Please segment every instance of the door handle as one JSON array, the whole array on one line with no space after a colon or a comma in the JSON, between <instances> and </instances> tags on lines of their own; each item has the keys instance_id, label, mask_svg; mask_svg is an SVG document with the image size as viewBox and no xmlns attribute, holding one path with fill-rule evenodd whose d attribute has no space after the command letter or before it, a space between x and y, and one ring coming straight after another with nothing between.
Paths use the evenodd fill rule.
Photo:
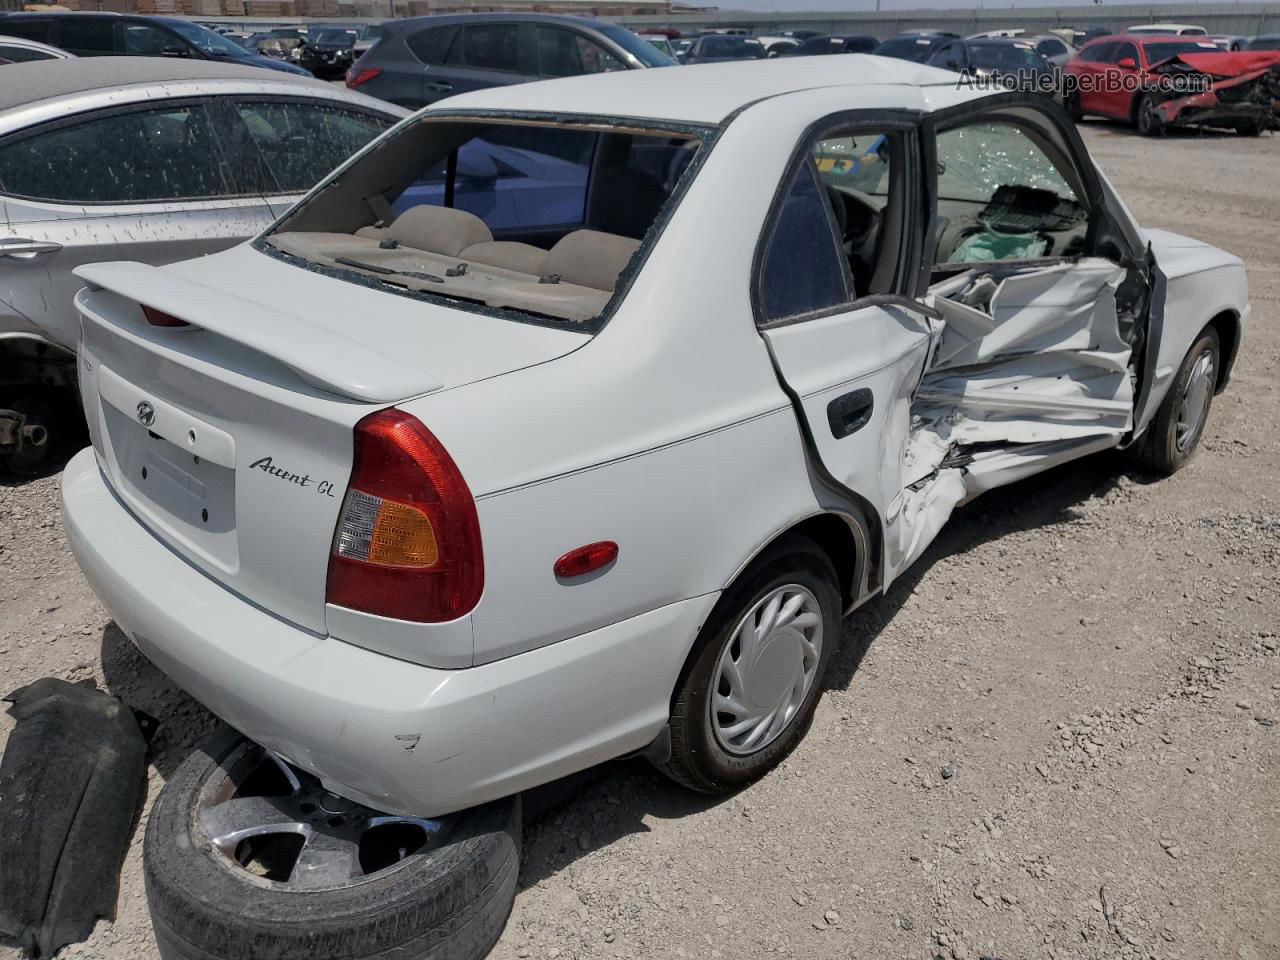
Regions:
<instances>
[{"instance_id":1,"label":"door handle","mask_svg":"<svg viewBox=\"0 0 1280 960\"><path fill-rule=\"evenodd\" d=\"M426 87L431 90L437 92L447 92L453 90L453 84L445 81L435 81L427 80Z\"/></svg>"},{"instance_id":2,"label":"door handle","mask_svg":"<svg viewBox=\"0 0 1280 960\"><path fill-rule=\"evenodd\" d=\"M62 250L62 245L55 242L34 240L26 238L0 238L0 257L11 257L17 259L33 259L41 255L54 253Z\"/></svg>"},{"instance_id":3,"label":"door handle","mask_svg":"<svg viewBox=\"0 0 1280 960\"><path fill-rule=\"evenodd\" d=\"M827 407L828 422L833 435L837 439L847 437L867 425L871 418L874 407L874 398L871 390L867 388L860 388L848 393L844 394L830 401Z\"/></svg>"}]
</instances>

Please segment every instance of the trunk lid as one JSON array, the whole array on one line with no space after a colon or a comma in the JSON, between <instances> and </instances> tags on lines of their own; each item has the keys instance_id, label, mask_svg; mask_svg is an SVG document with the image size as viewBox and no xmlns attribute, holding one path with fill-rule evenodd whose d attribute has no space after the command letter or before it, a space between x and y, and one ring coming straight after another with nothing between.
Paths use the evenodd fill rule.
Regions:
<instances>
[{"instance_id":1,"label":"trunk lid","mask_svg":"<svg viewBox=\"0 0 1280 960\"><path fill-rule=\"evenodd\" d=\"M397 296L304 271L244 247L223 254L162 268L127 263L94 265L76 271L90 285L76 297L81 317L80 369L82 394L96 456L117 495L152 533L198 568L267 611L317 633L326 633L325 584L331 542L351 470L354 426L363 416L396 402L553 359L587 341L586 335L537 327ZM142 314L142 303L189 322L189 327L153 327Z\"/></svg>"}]
</instances>

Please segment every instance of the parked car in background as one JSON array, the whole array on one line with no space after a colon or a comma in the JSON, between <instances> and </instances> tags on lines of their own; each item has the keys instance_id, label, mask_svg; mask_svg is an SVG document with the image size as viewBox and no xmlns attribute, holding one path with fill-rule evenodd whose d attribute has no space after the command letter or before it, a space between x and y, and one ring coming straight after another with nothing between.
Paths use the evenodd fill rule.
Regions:
<instances>
[{"instance_id":1,"label":"parked car in background","mask_svg":"<svg viewBox=\"0 0 1280 960\"><path fill-rule=\"evenodd\" d=\"M310 68L312 73L320 79L342 79L354 61L354 45L357 34L355 30L339 29L320 29L309 31L305 44L313 51L315 66Z\"/></svg>"},{"instance_id":2,"label":"parked car in background","mask_svg":"<svg viewBox=\"0 0 1280 960\"><path fill-rule=\"evenodd\" d=\"M1020 89L1037 92L1056 97L1059 91L1058 74L1053 65L1036 51L1034 44L1028 40L1013 38L989 38L985 39L955 39L942 44L929 59L928 64L980 78L1016 86Z\"/></svg>"},{"instance_id":3,"label":"parked car in background","mask_svg":"<svg viewBox=\"0 0 1280 960\"><path fill-rule=\"evenodd\" d=\"M1198 36L1207 36L1207 31L1203 26L1173 23L1153 23L1151 24L1132 26L1126 32L1131 35L1145 36L1150 35L1168 35L1193 37Z\"/></svg>"},{"instance_id":4,"label":"parked car in background","mask_svg":"<svg viewBox=\"0 0 1280 960\"><path fill-rule=\"evenodd\" d=\"M406 107L417 108L460 93L540 79L674 65L676 61L626 28L594 19L540 14L464 14L429 16L384 22L381 41L350 68L345 79L348 87Z\"/></svg>"},{"instance_id":5,"label":"parked car in background","mask_svg":"<svg viewBox=\"0 0 1280 960\"><path fill-rule=\"evenodd\" d=\"M1065 104L1076 119L1092 114L1132 123L1143 135L1154 135L1173 125L1212 124L1233 128L1245 135L1256 135L1274 125L1273 102L1280 97L1280 78L1270 60L1223 52L1207 37L1141 34L1102 37L1084 46L1064 70L1075 78ZM1212 82L1211 90L1198 90L1190 84L1206 77Z\"/></svg>"},{"instance_id":6,"label":"parked car in background","mask_svg":"<svg viewBox=\"0 0 1280 960\"><path fill-rule=\"evenodd\" d=\"M758 38L736 34L718 34L705 34L696 38L690 48L682 54L680 62L686 64L708 63L741 60L765 59L769 56Z\"/></svg>"},{"instance_id":7,"label":"parked car in background","mask_svg":"<svg viewBox=\"0 0 1280 960\"><path fill-rule=\"evenodd\" d=\"M77 378L73 352L80 331L71 298L82 283L71 270L89 261L124 260L158 264L222 250L258 232L353 152L406 114L399 108L327 84L241 66L187 58L82 58L5 66L0 92L0 410L16 410L47 431L48 441L0 453L0 466L23 473L38 470L78 418L71 390Z\"/></svg>"},{"instance_id":8,"label":"parked car in background","mask_svg":"<svg viewBox=\"0 0 1280 960\"><path fill-rule=\"evenodd\" d=\"M1280 34L1271 34L1255 36L1248 44L1247 50L1251 52L1256 51L1271 51L1280 50Z\"/></svg>"},{"instance_id":9,"label":"parked car in background","mask_svg":"<svg viewBox=\"0 0 1280 960\"><path fill-rule=\"evenodd\" d=\"M643 33L638 35L642 39L647 42L666 55L674 59L676 56L676 51L671 38L664 34Z\"/></svg>"},{"instance_id":10,"label":"parked car in background","mask_svg":"<svg viewBox=\"0 0 1280 960\"><path fill-rule=\"evenodd\" d=\"M62 49L40 42L0 34L0 63L13 63L72 58L74 55Z\"/></svg>"},{"instance_id":11,"label":"parked car in background","mask_svg":"<svg viewBox=\"0 0 1280 960\"><path fill-rule=\"evenodd\" d=\"M920 33L906 33L887 40L874 50L875 55L901 59L920 64L927 63L940 46L949 41L958 39L955 34L940 32L922 32Z\"/></svg>"},{"instance_id":12,"label":"parked car in background","mask_svg":"<svg viewBox=\"0 0 1280 960\"><path fill-rule=\"evenodd\" d=\"M192 21L177 17L108 13L45 12L11 14L0 20L5 34L54 46L80 57L129 56L207 60L261 67L306 75L307 71L291 64L254 54L238 44Z\"/></svg>"},{"instance_id":13,"label":"parked car in background","mask_svg":"<svg viewBox=\"0 0 1280 960\"><path fill-rule=\"evenodd\" d=\"M806 39L795 48L787 52L786 56L805 56L850 53L873 53L881 42L874 37L863 35L849 35L847 36L818 36Z\"/></svg>"},{"instance_id":14,"label":"parked car in background","mask_svg":"<svg viewBox=\"0 0 1280 960\"><path fill-rule=\"evenodd\" d=\"M1243 261L1199 241L1139 225L1103 178L1072 123L1042 97L957 90L954 75L900 61L825 57L622 73L482 91L426 110L376 142L250 244L160 268L111 262L81 268L82 393L94 440L64 471L61 528L88 582L121 630L167 677L245 736L196 749L167 779L149 816L144 856L153 924L167 958L217 958L248 929L276 957L480 959L499 935L517 886L519 822L482 819L513 795L616 757L642 753L680 784L705 794L732 795L781 764L808 731L831 668L863 650L840 650L845 613L898 585L962 502L1089 455L1128 446L1153 473L1172 474L1193 457L1248 324L1250 305ZM455 150L500 131L523 135L530 153L591 158L570 217L497 237L489 219L450 205ZM445 190L390 217L403 191L444 167ZM386 856L366 856L387 816L399 828ZM996 517L1022 500L1005 497L979 508ZM271 857L246 857L245 837L268 844ZM467 846L436 855L461 830ZM797 957L849 955L801 947ZM1109 572L1139 582L1151 569Z\"/></svg>"},{"instance_id":15,"label":"parked car in background","mask_svg":"<svg viewBox=\"0 0 1280 960\"><path fill-rule=\"evenodd\" d=\"M1050 33L1041 35L1027 36L1019 38L1032 44L1037 53L1057 68L1063 67L1075 55L1076 49L1061 37Z\"/></svg>"},{"instance_id":16,"label":"parked car in background","mask_svg":"<svg viewBox=\"0 0 1280 960\"><path fill-rule=\"evenodd\" d=\"M1208 36L1208 39L1215 43L1220 49L1230 52L1239 52L1247 49L1251 38L1246 36L1213 34Z\"/></svg>"},{"instance_id":17,"label":"parked car in background","mask_svg":"<svg viewBox=\"0 0 1280 960\"><path fill-rule=\"evenodd\" d=\"M788 54L796 49L802 41L792 36L769 34L771 35L757 35L756 39L765 47L767 57L772 58Z\"/></svg>"},{"instance_id":18,"label":"parked car in background","mask_svg":"<svg viewBox=\"0 0 1280 960\"><path fill-rule=\"evenodd\" d=\"M381 37L382 29L381 23L365 24L358 28L353 48L354 55L357 59L374 46Z\"/></svg>"},{"instance_id":19,"label":"parked car in background","mask_svg":"<svg viewBox=\"0 0 1280 960\"><path fill-rule=\"evenodd\" d=\"M1099 37L1112 35L1113 30L1103 26L1096 25L1083 29L1085 30L1075 30L1071 42L1072 46L1078 49L1088 42Z\"/></svg>"}]
</instances>

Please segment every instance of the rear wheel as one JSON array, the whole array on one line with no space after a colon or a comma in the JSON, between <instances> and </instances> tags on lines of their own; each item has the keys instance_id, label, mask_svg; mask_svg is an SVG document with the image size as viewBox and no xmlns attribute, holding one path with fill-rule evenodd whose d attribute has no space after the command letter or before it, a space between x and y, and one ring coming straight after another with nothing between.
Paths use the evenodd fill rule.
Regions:
<instances>
[{"instance_id":1,"label":"rear wheel","mask_svg":"<svg viewBox=\"0 0 1280 960\"><path fill-rule=\"evenodd\" d=\"M520 827L520 798L510 798L444 817L428 819L385 815L325 791L318 781L243 738L223 733L185 760L159 794L148 821L144 847L146 889L157 941L163 960L477 960L487 954L501 932L512 905L517 877Z\"/></svg>"},{"instance_id":2,"label":"rear wheel","mask_svg":"<svg viewBox=\"0 0 1280 960\"><path fill-rule=\"evenodd\" d=\"M1250 137L1259 137L1267 127L1265 120L1260 119L1255 121L1243 123L1237 126L1237 131L1240 135Z\"/></svg>"},{"instance_id":3,"label":"rear wheel","mask_svg":"<svg viewBox=\"0 0 1280 960\"><path fill-rule=\"evenodd\" d=\"M1066 94L1064 104L1067 111L1073 122L1079 123L1083 119L1084 114L1080 97L1079 91L1073 90Z\"/></svg>"},{"instance_id":4,"label":"rear wheel","mask_svg":"<svg viewBox=\"0 0 1280 960\"><path fill-rule=\"evenodd\" d=\"M1200 441L1211 407L1220 368L1220 346L1217 332L1211 327L1205 329L1186 356L1139 447L1138 458L1146 466L1162 475L1170 475L1182 467L1194 452Z\"/></svg>"},{"instance_id":5,"label":"rear wheel","mask_svg":"<svg viewBox=\"0 0 1280 960\"><path fill-rule=\"evenodd\" d=\"M670 721L671 759L658 767L681 784L697 791L716 794L730 792L759 778L785 758L803 737L812 719L826 670L838 642L842 609L836 574L827 555L808 539L787 536L754 563L723 596L701 631L674 697Z\"/></svg>"}]
</instances>

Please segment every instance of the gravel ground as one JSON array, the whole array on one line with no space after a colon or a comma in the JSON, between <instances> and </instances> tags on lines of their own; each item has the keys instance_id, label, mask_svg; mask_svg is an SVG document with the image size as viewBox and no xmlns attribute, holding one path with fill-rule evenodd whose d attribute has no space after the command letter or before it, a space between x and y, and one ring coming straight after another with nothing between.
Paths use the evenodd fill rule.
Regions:
<instances>
[{"instance_id":1,"label":"gravel ground","mask_svg":"<svg viewBox=\"0 0 1280 960\"><path fill-rule=\"evenodd\" d=\"M685 793L637 762L616 762L529 796L521 890L495 959L602 957L689 958L1198 958L1264 960L1280 957L1280 796L1275 773L1280 756L1280 512L1274 478L1280 474L1280 332L1273 326L1280 290L1276 224L1280 222L1280 137L1184 136L1145 141L1105 124L1086 124L1088 145L1140 221L1204 239L1244 257L1249 267L1255 318L1229 392L1217 399L1200 453L1176 478L1153 484L1116 457L1095 457L983 498L961 511L923 559L884 597L852 617L810 736L778 771L732 799L710 800ZM130 648L86 587L59 529L56 477L0 488L0 686L11 688L45 675L90 679L161 719L150 783L151 797L213 720ZM137 960L157 957L144 906L139 828L123 874L118 917L64 956ZM0 716L0 744L12 722Z\"/></svg>"}]
</instances>

